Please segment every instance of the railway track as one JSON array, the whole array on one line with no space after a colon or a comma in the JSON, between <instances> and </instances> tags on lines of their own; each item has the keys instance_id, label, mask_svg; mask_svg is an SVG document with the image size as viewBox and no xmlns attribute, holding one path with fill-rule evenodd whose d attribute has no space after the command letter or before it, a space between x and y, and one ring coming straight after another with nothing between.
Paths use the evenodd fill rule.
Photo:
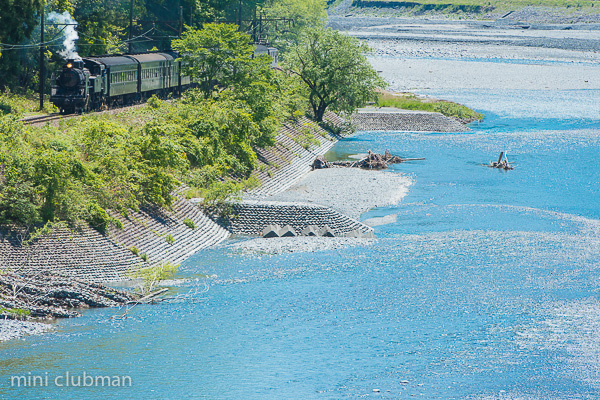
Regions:
<instances>
[{"instance_id":1,"label":"railway track","mask_svg":"<svg viewBox=\"0 0 600 400\"><path fill-rule=\"evenodd\" d=\"M25 125L41 125L48 122L57 121L70 118L83 116L92 114L96 113L101 114L105 113L114 114L132 109L136 109L144 106L147 103L138 103L140 104L127 105L115 107L106 110L98 111L91 111L87 113L83 114L79 114L75 113L71 114L65 114L55 113L39 116L26 117L19 120L21 122Z\"/></svg>"},{"instance_id":2,"label":"railway track","mask_svg":"<svg viewBox=\"0 0 600 400\"><path fill-rule=\"evenodd\" d=\"M64 115L57 113L50 114L41 116L29 117L18 120L25 125L38 125L46 123L52 121L59 120L71 117L75 114L68 115Z\"/></svg>"}]
</instances>

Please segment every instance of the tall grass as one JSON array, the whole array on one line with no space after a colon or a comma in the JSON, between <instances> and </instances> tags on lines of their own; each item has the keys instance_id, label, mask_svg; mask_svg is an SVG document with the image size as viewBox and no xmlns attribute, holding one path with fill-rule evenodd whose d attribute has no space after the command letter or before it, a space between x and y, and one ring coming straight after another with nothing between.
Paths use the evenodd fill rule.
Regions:
<instances>
[{"instance_id":1,"label":"tall grass","mask_svg":"<svg viewBox=\"0 0 600 400\"><path fill-rule=\"evenodd\" d=\"M36 94L14 94L7 89L3 92L0 91L0 116L10 114L21 116L28 113L40 112L39 107L39 96ZM44 109L40 113L48 113L55 112L58 110L47 100L44 105Z\"/></svg>"},{"instance_id":2,"label":"tall grass","mask_svg":"<svg viewBox=\"0 0 600 400\"><path fill-rule=\"evenodd\" d=\"M467 123L482 119L484 115L473 110L463 105L448 101L424 99L420 98L413 94L399 94L383 93L379 95L376 105L380 107L391 107L409 110L416 110L434 112L438 112L448 117L457 119L464 123Z\"/></svg>"}]
</instances>

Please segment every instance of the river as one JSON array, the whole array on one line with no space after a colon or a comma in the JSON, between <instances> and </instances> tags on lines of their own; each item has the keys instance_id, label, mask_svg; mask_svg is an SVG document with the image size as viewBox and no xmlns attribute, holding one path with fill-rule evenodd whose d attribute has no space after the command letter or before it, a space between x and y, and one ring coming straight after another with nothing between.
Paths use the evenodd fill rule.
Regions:
<instances>
[{"instance_id":1,"label":"river","mask_svg":"<svg viewBox=\"0 0 600 400\"><path fill-rule=\"evenodd\" d=\"M271 256L238 254L225 246L203 251L183 263L178 278L189 280L172 287L180 301L134 307L125 319L113 318L124 310L89 310L81 318L56 322L53 332L0 344L0 397L7 399L269 399L595 399L600 397L600 200L600 81L600 64L585 49L573 54L577 62L531 54L515 47L518 60L440 54L422 56L391 52L370 58L396 90L406 89L463 103L487 115L483 122L471 124L472 132L461 134L393 132L361 132L338 143L327 157L340 158L370 150L426 159L392 166L393 170L410 176L413 182L409 193L400 204L368 211L361 219L387 216L391 223L374 228L379 240L373 245L329 251ZM85 376L128 377L123 387L65 387L66 373L85 384ZM496 159L501 150L516 164L513 171L495 170L482 165ZM46 378L42 385L22 387L10 383L13 376ZM510 82L514 64L522 71L511 86L497 82ZM582 81L571 89L563 80ZM411 60L418 71L408 76ZM424 80L432 70L436 80ZM502 75L486 76L492 69ZM464 74L455 73L459 62Z\"/></svg>"}]
</instances>

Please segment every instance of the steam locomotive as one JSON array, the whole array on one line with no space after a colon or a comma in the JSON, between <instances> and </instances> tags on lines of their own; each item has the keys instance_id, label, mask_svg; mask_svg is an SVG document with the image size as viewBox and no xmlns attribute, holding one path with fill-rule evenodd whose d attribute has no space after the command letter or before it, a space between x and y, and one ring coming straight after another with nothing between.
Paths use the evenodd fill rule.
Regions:
<instances>
[{"instance_id":1,"label":"steam locomotive","mask_svg":"<svg viewBox=\"0 0 600 400\"><path fill-rule=\"evenodd\" d=\"M181 74L181 61L176 61L178 54L172 51L162 52L109 56L110 55L88 57L81 59L69 59L58 76L53 81L50 101L64 114L76 113L141 102L155 94L162 96L187 88L191 83L190 77ZM260 44L256 46L255 55L267 55L273 58L273 66L277 66L277 52L275 48Z\"/></svg>"},{"instance_id":2,"label":"steam locomotive","mask_svg":"<svg viewBox=\"0 0 600 400\"><path fill-rule=\"evenodd\" d=\"M154 94L164 95L182 89L190 84L190 78L181 74L181 62L176 60L178 56L175 52L150 53L129 55L87 57L82 59L69 59L52 85L50 101L65 114L100 109L117 105L129 104L145 100Z\"/></svg>"}]
</instances>

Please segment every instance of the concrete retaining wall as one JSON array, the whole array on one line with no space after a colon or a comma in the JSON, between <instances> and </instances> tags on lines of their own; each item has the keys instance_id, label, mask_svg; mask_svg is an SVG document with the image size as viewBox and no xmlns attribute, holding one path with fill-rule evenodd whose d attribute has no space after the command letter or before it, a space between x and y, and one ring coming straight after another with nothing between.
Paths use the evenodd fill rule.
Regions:
<instances>
[{"instance_id":1,"label":"concrete retaining wall","mask_svg":"<svg viewBox=\"0 0 600 400\"><path fill-rule=\"evenodd\" d=\"M268 149L258 149L257 153L259 161L258 166L253 173L261 182L261 186L247 195L246 198L253 199L259 199L285 191L303 176L310 171L313 160L316 156L325 154L336 143L339 138L331 134L307 118L302 117L294 125L284 125L276 137L276 144ZM318 143L311 146L307 149L301 145L304 133L310 133ZM328 113L325 118L330 124L338 126L345 122L333 113Z\"/></svg>"},{"instance_id":2,"label":"concrete retaining wall","mask_svg":"<svg viewBox=\"0 0 600 400\"><path fill-rule=\"evenodd\" d=\"M120 215L114 215L122 221L124 229L111 228L109 232L109 238L119 246L129 249L135 247L141 256L145 252L151 265L164 261L175 263L180 263L198 251L221 242L229 236L229 232L209 218L197 207L179 195L177 199L172 206L172 211L160 210L140 210L139 212L129 211L127 218ZM196 226L191 228L182 222L187 218Z\"/></svg>"},{"instance_id":3,"label":"concrete retaining wall","mask_svg":"<svg viewBox=\"0 0 600 400\"><path fill-rule=\"evenodd\" d=\"M364 233L372 231L371 228L357 221L326 206L304 203L294 203L247 200L233 206L237 217L233 218L228 227L234 234L260 235L266 226L276 224L281 226L290 225L298 232L310 225L315 225L320 227L329 226L338 236L354 230L359 230Z\"/></svg>"},{"instance_id":4,"label":"concrete retaining wall","mask_svg":"<svg viewBox=\"0 0 600 400\"><path fill-rule=\"evenodd\" d=\"M15 273L35 273L43 271L49 271L92 281L109 281L122 280L124 275L132 268L146 264L140 258L135 256L132 252L116 244L109 238L90 228L85 227L81 229L58 228L28 245L23 245L22 241L24 236L17 231L7 229L0 232L0 269L11 271Z\"/></svg>"}]
</instances>

